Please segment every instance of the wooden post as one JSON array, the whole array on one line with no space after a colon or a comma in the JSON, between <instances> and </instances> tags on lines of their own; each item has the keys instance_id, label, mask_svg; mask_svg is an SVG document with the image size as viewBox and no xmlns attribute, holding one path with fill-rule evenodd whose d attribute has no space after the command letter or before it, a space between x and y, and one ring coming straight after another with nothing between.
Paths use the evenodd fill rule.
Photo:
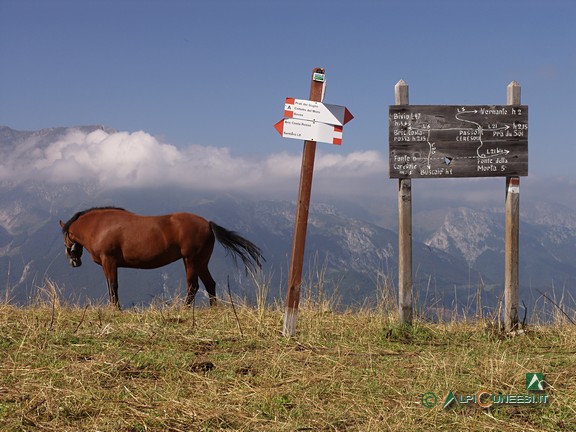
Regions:
<instances>
[{"instance_id":1,"label":"wooden post","mask_svg":"<svg viewBox=\"0 0 576 432\"><path fill-rule=\"evenodd\" d=\"M505 303L504 314L504 323L505 331L509 332L518 328L519 282L518 277L519 273L518 269L519 263L519 207L520 185L520 178L516 176L511 176L506 178L505 219L505 273L504 296ZM507 105L521 105L521 85L513 80L507 87Z\"/></svg>"},{"instance_id":2,"label":"wooden post","mask_svg":"<svg viewBox=\"0 0 576 432\"><path fill-rule=\"evenodd\" d=\"M296 214L294 234L288 282L288 288L285 313L284 318L283 335L287 337L291 337L295 336L300 293L306 236L309 209L311 192L316 145L316 141L305 141L304 144L298 200ZM309 100L313 101L322 102L323 96L324 84L324 80L314 80L316 74L324 74L324 68L315 68L313 71L310 89L310 96Z\"/></svg>"},{"instance_id":3,"label":"wooden post","mask_svg":"<svg viewBox=\"0 0 576 432\"><path fill-rule=\"evenodd\" d=\"M399 238L398 255L399 277L398 275L399 295L399 317L400 323L408 324L412 324L413 307L412 282L412 212L411 179L399 179L398 188L398 234ZM395 86L395 105L409 105L409 91L408 84L401 79Z\"/></svg>"}]
</instances>

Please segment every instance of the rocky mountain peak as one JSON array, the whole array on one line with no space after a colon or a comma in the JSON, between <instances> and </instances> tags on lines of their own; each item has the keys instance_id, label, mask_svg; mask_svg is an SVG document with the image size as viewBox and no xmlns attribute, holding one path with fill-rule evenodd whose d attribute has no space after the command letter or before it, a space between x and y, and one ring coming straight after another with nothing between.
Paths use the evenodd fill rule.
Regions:
<instances>
[{"instance_id":1,"label":"rocky mountain peak","mask_svg":"<svg viewBox=\"0 0 576 432\"><path fill-rule=\"evenodd\" d=\"M501 215L468 208L460 207L448 212L441 227L430 237L425 242L428 246L437 248L447 253L456 254L461 254L466 260L470 266L473 266L477 258L487 250L498 250L503 248L502 242L504 229Z\"/></svg>"}]
</instances>

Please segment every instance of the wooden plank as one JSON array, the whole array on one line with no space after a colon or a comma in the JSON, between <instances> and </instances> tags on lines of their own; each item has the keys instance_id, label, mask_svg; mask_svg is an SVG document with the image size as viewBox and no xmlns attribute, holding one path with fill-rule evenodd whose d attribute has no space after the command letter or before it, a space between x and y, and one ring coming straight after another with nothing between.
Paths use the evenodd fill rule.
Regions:
<instances>
[{"instance_id":1,"label":"wooden plank","mask_svg":"<svg viewBox=\"0 0 576 432\"><path fill-rule=\"evenodd\" d=\"M389 109L389 178L436 178L469 177L528 176L528 107L521 105L507 105L503 106L485 105L466 106L456 105L391 105Z\"/></svg>"}]
</instances>

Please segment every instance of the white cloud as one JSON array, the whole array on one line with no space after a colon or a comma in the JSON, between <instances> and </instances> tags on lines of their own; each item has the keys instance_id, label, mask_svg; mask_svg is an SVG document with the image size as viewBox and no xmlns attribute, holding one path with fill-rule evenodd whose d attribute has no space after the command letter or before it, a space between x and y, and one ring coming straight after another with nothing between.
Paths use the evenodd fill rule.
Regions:
<instances>
[{"instance_id":1,"label":"white cloud","mask_svg":"<svg viewBox=\"0 0 576 432\"><path fill-rule=\"evenodd\" d=\"M173 185L194 190L252 193L262 198L294 199L297 195L303 154L282 152L253 158L234 155L229 148L194 145L182 148L161 142L146 132L107 132L101 129L88 133L72 128L67 134L52 142L46 143L37 135L11 149L0 147L0 181L12 184L31 179L54 183L96 182L104 189ZM346 154L341 149L322 144L317 146L313 185L313 194L359 200L364 203L380 203L384 206L396 206L397 180L388 178L388 157L385 152L371 151L358 151ZM505 192L505 178L471 178L467 179L415 179L412 184L412 194L415 205L444 205L448 202L455 202L461 205L502 205ZM522 179L522 203L545 198L573 207L576 196L573 179L543 179L532 176Z\"/></svg>"},{"instance_id":2,"label":"white cloud","mask_svg":"<svg viewBox=\"0 0 576 432\"><path fill-rule=\"evenodd\" d=\"M0 163L0 180L19 181L33 179L55 183L64 183L84 181L97 181L103 188L130 187L134 188L172 184L192 189L255 192L297 191L302 154L277 153L259 158L250 158L233 155L229 148L222 148L194 145L181 149L169 144L164 144L145 132L108 132L99 130L89 133L75 129L53 142L41 145L33 139L14 148ZM314 175L321 184L345 183L350 180L357 181L368 176L382 173L387 166L382 154L374 151L356 152L345 155L317 149Z\"/></svg>"}]
</instances>

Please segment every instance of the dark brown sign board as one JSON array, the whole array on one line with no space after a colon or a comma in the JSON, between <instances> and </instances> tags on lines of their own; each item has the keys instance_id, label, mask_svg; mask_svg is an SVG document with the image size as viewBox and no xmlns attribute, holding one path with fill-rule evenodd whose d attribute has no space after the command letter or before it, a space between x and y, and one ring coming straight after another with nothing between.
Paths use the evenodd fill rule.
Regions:
<instances>
[{"instance_id":1,"label":"dark brown sign board","mask_svg":"<svg viewBox=\"0 0 576 432\"><path fill-rule=\"evenodd\" d=\"M389 110L389 178L437 178L470 177L528 176L528 107L524 105L515 106L511 105L498 106L490 105L471 106L431 105L390 105Z\"/></svg>"}]
</instances>

